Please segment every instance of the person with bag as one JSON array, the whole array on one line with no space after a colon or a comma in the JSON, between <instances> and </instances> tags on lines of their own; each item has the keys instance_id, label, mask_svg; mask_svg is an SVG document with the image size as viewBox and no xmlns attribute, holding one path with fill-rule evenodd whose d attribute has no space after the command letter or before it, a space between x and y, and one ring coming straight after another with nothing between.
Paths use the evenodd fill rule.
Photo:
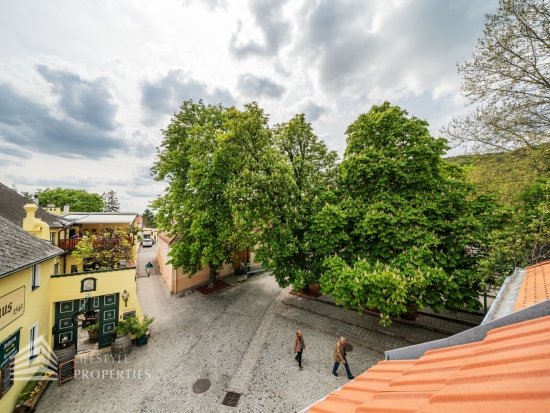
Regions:
<instances>
[{"instance_id":1,"label":"person with bag","mask_svg":"<svg viewBox=\"0 0 550 413\"><path fill-rule=\"evenodd\" d=\"M338 370L340 363L344 363L344 364L348 378L351 380L355 378L352 374L346 359L345 343L346 341L345 337L341 337L336 343L336 347L334 353L334 359L335 361L332 373L334 376L338 376L337 370Z\"/></svg>"},{"instance_id":2,"label":"person with bag","mask_svg":"<svg viewBox=\"0 0 550 413\"><path fill-rule=\"evenodd\" d=\"M304 338L302 332L298 330L294 339L294 353L296 353L295 360L297 360L299 365L300 370L302 370L302 353L305 348L306 348Z\"/></svg>"}]
</instances>

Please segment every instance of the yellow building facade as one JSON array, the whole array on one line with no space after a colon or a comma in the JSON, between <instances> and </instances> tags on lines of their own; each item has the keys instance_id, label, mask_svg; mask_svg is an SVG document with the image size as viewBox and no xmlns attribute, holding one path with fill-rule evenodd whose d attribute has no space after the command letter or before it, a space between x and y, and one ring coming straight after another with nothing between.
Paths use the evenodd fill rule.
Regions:
<instances>
[{"instance_id":1,"label":"yellow building facade","mask_svg":"<svg viewBox=\"0 0 550 413\"><path fill-rule=\"evenodd\" d=\"M11 412L15 408L19 394L43 363L40 355L47 357L58 345L71 340L78 347L78 315L86 313L96 313L100 326L99 348L111 346L111 332L121 319L132 316L143 317L137 296L136 270L134 266L98 271L63 273L65 258L71 253L50 243L51 231L47 224L34 216L38 208L33 204L28 204L24 206L26 213L21 225L17 225L0 215L0 232L3 236L0 240L0 367L0 412Z\"/></svg>"},{"instance_id":2,"label":"yellow building facade","mask_svg":"<svg viewBox=\"0 0 550 413\"><path fill-rule=\"evenodd\" d=\"M0 216L0 228L3 238L0 248L0 374L0 412L11 412L16 405L17 397L28 381L40 367L40 359L37 357L44 348L52 347L53 343L52 329L53 309L50 298L51 284L50 274L63 251L36 236L32 235ZM46 239L49 237L49 229L45 223L35 219L33 228ZM8 375L12 375L11 381Z\"/></svg>"}]
</instances>

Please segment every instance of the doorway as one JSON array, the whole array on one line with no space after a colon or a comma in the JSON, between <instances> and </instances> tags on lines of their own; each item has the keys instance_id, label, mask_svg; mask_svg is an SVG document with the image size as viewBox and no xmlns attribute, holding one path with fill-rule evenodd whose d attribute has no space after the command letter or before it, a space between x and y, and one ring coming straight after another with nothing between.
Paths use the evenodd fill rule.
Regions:
<instances>
[{"instance_id":1,"label":"doorway","mask_svg":"<svg viewBox=\"0 0 550 413\"><path fill-rule=\"evenodd\" d=\"M68 341L75 343L78 352L78 333L79 323L78 316L82 314L90 316L97 315L99 326L98 349L109 347L111 344L113 330L118 323L118 309L119 293L98 296L59 302L55 303L55 322L53 330L54 340L54 347L59 346Z\"/></svg>"}]
</instances>

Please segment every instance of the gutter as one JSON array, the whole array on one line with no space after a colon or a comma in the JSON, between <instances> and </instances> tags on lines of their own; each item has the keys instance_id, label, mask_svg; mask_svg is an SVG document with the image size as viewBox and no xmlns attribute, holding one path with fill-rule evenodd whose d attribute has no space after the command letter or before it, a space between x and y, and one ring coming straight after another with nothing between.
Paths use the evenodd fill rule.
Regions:
<instances>
[{"instance_id":1,"label":"gutter","mask_svg":"<svg viewBox=\"0 0 550 413\"><path fill-rule=\"evenodd\" d=\"M507 288L509 282L513 276L518 270L518 268L517 267L512 275L507 277L502 285L489 310L486 314L484 318L481 323L482 324L486 323L489 318L491 317L497 306L496 304L498 304L500 299L504 292Z\"/></svg>"}]
</instances>

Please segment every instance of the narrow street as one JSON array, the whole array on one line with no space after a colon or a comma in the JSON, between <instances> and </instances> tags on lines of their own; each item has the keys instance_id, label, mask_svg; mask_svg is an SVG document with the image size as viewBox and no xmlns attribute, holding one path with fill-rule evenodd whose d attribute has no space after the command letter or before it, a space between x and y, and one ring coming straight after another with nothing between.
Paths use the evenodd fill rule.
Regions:
<instances>
[{"instance_id":1,"label":"narrow street","mask_svg":"<svg viewBox=\"0 0 550 413\"><path fill-rule=\"evenodd\" d=\"M355 314L342 316L338 307L318 304L290 295L288 289L281 290L269 273L255 275L239 284L233 276L225 279L234 286L206 297L195 292L180 298L171 296L159 273L155 257L157 244L150 248L141 248L138 255L138 276L145 276L144 264L151 262L154 267L150 277L138 278L138 294L144 314L155 317L148 346L136 347L126 359L113 360L108 353L77 359L78 378L59 386L51 386L38 404L37 412L71 411L76 412L252 412L298 412L348 382L344 373L335 378L331 373L334 345L340 335L347 335L353 348L348 357L353 374L359 375L383 358L382 350L410 344L423 338L409 325L402 334L382 334L373 327L362 323L374 322L362 317L358 323ZM292 349L293 339L297 329L302 330L307 344L303 359L303 371L299 371ZM242 394L236 408L221 406L227 391ZM192 386L200 379L207 379L211 385L205 393L195 394ZM427 338L437 337L438 333L425 333Z\"/></svg>"}]
</instances>

